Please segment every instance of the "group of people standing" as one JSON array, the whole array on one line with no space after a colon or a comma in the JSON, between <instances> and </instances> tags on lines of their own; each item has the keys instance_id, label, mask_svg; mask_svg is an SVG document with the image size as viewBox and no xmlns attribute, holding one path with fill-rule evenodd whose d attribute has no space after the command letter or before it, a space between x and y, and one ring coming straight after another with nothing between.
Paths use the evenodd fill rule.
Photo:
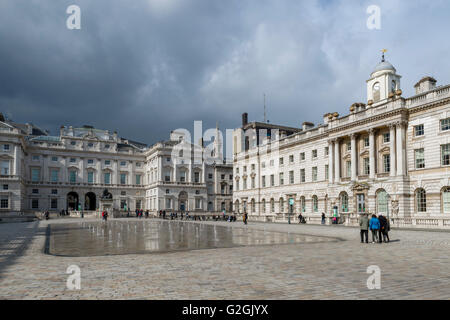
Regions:
<instances>
[{"instance_id":1,"label":"group of people standing","mask_svg":"<svg viewBox=\"0 0 450 320\"><path fill-rule=\"evenodd\" d=\"M149 210L146 210L144 214L144 212L143 209L136 209L135 211L136 217L140 219L141 218L142 218L145 213L145 218L148 218L149 216Z\"/></svg>"},{"instance_id":2,"label":"group of people standing","mask_svg":"<svg viewBox=\"0 0 450 320\"><path fill-rule=\"evenodd\" d=\"M372 236L372 243L381 243L384 241L385 243L390 241L389 237L390 225L389 220L381 214L377 217L374 213L369 220L368 214L363 214L360 218L360 231L361 243L368 243L368 232L370 229Z\"/></svg>"}]
</instances>

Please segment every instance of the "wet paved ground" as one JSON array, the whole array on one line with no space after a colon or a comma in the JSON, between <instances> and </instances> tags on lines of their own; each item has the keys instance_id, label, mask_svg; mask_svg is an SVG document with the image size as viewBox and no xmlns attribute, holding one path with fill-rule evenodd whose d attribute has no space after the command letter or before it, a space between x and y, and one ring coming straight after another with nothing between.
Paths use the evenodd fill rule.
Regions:
<instances>
[{"instance_id":1,"label":"wet paved ground","mask_svg":"<svg viewBox=\"0 0 450 320\"><path fill-rule=\"evenodd\" d=\"M251 223L245 228L241 222L164 222L167 228L180 229L182 224L184 230L202 228L208 233L216 227L224 234L239 234L241 239L247 239L247 245L213 249L174 251L156 254L137 254L67 257L44 254L48 222L52 224L55 239L64 239L62 229L79 230L83 233L99 222L85 223L84 232L78 220L63 219L29 223L0 224L0 299L241 299L450 299L450 232L400 231L391 231L392 244L360 244L358 229L335 226L295 225ZM81 290L70 291L66 287L67 267L74 264L81 268ZM303 237L301 242L267 245L252 245L250 240L270 238L279 233L284 234L280 239L290 239L291 235ZM366 283L369 276L366 272L369 265L377 265L381 270L381 290L368 290ZM144 220L122 219L117 226L126 221L143 230L146 223L151 230L156 224ZM59 248L51 245L51 240L47 246L53 250ZM89 248L85 248L79 255L85 255ZM138 234L141 240L147 236ZM337 237L344 241L334 241Z\"/></svg>"},{"instance_id":2,"label":"wet paved ground","mask_svg":"<svg viewBox=\"0 0 450 320\"><path fill-rule=\"evenodd\" d=\"M304 243L340 241L336 239L314 236L307 236L299 234L239 228L234 228L230 225L212 225L182 222L178 221L163 221L150 219L148 220L111 220L106 223L98 221L58 224L50 225L50 232L49 247L46 253L62 256L95 256L148 253L217 248L228 248L240 246L247 246Z\"/></svg>"}]
</instances>

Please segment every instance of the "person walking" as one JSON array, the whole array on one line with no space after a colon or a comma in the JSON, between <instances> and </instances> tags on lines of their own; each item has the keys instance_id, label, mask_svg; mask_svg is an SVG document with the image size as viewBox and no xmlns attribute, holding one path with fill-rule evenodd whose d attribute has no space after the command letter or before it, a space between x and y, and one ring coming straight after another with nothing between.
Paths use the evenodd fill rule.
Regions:
<instances>
[{"instance_id":1,"label":"person walking","mask_svg":"<svg viewBox=\"0 0 450 320\"><path fill-rule=\"evenodd\" d=\"M248 218L247 213L244 213L243 216L243 221L246 226L247 224L247 220Z\"/></svg>"},{"instance_id":2,"label":"person walking","mask_svg":"<svg viewBox=\"0 0 450 320\"><path fill-rule=\"evenodd\" d=\"M380 228L380 224L379 220L374 213L371 218L369 224L369 229L371 230L372 234L372 243L374 243L378 242L378 231Z\"/></svg>"},{"instance_id":3,"label":"person walking","mask_svg":"<svg viewBox=\"0 0 450 320\"><path fill-rule=\"evenodd\" d=\"M325 214L326 213L322 212L321 220L321 224L325 224Z\"/></svg>"},{"instance_id":4,"label":"person walking","mask_svg":"<svg viewBox=\"0 0 450 320\"><path fill-rule=\"evenodd\" d=\"M303 219L303 217L301 213L298 215L299 224L301 224Z\"/></svg>"},{"instance_id":5,"label":"person walking","mask_svg":"<svg viewBox=\"0 0 450 320\"><path fill-rule=\"evenodd\" d=\"M380 223L379 240L380 244L383 240L385 243L390 241L389 238L388 232L390 231L390 226L389 222L387 218L380 214L379 219Z\"/></svg>"},{"instance_id":6,"label":"person walking","mask_svg":"<svg viewBox=\"0 0 450 320\"><path fill-rule=\"evenodd\" d=\"M365 242L368 243L368 236L369 222L368 215L364 213L360 217L360 221L359 223L360 227L360 231L361 243L364 243L364 236L365 238Z\"/></svg>"}]
</instances>

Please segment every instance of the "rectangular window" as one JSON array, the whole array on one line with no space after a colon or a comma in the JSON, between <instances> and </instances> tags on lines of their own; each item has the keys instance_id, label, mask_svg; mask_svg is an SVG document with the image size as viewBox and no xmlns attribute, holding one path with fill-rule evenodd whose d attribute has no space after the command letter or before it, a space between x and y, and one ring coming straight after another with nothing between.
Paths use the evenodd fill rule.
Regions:
<instances>
[{"instance_id":1,"label":"rectangular window","mask_svg":"<svg viewBox=\"0 0 450 320\"><path fill-rule=\"evenodd\" d=\"M5 144L4 146L3 144L3 150L5 151L9 151L10 149L10 145L9 144Z\"/></svg>"},{"instance_id":2,"label":"rectangular window","mask_svg":"<svg viewBox=\"0 0 450 320\"><path fill-rule=\"evenodd\" d=\"M447 145L441 145L441 162L443 166L447 166L450 165L450 144L445 144Z\"/></svg>"},{"instance_id":3,"label":"rectangular window","mask_svg":"<svg viewBox=\"0 0 450 320\"><path fill-rule=\"evenodd\" d=\"M195 183L199 183L200 181L200 173L198 172L194 172L194 181Z\"/></svg>"},{"instance_id":4,"label":"rectangular window","mask_svg":"<svg viewBox=\"0 0 450 320\"><path fill-rule=\"evenodd\" d=\"M279 164L281 167L284 163L284 160L281 156L281 158L279 158Z\"/></svg>"},{"instance_id":5,"label":"rectangular window","mask_svg":"<svg viewBox=\"0 0 450 320\"><path fill-rule=\"evenodd\" d=\"M329 154L329 147L327 147L329 146L325 147L325 151L324 152L325 156L328 156Z\"/></svg>"},{"instance_id":6,"label":"rectangular window","mask_svg":"<svg viewBox=\"0 0 450 320\"><path fill-rule=\"evenodd\" d=\"M243 190L246 190L247 188L247 178L243 178Z\"/></svg>"},{"instance_id":7,"label":"rectangular window","mask_svg":"<svg viewBox=\"0 0 450 320\"><path fill-rule=\"evenodd\" d=\"M39 189L32 189L32 193L35 194L39 194Z\"/></svg>"},{"instance_id":8,"label":"rectangular window","mask_svg":"<svg viewBox=\"0 0 450 320\"><path fill-rule=\"evenodd\" d=\"M120 163L120 167L121 166L123 167L127 165L126 161L121 161Z\"/></svg>"},{"instance_id":9,"label":"rectangular window","mask_svg":"<svg viewBox=\"0 0 450 320\"><path fill-rule=\"evenodd\" d=\"M351 177L351 161L347 161L346 164L346 177L349 178Z\"/></svg>"},{"instance_id":10,"label":"rectangular window","mask_svg":"<svg viewBox=\"0 0 450 320\"><path fill-rule=\"evenodd\" d=\"M169 171L165 171L164 176L164 181L166 182L170 182L170 173Z\"/></svg>"},{"instance_id":11,"label":"rectangular window","mask_svg":"<svg viewBox=\"0 0 450 320\"><path fill-rule=\"evenodd\" d=\"M351 142L348 142L347 145L347 151L351 151Z\"/></svg>"},{"instance_id":12,"label":"rectangular window","mask_svg":"<svg viewBox=\"0 0 450 320\"><path fill-rule=\"evenodd\" d=\"M1 196L0 199L0 208L4 209L8 209L9 207L9 197L7 196Z\"/></svg>"},{"instance_id":13,"label":"rectangular window","mask_svg":"<svg viewBox=\"0 0 450 320\"><path fill-rule=\"evenodd\" d=\"M32 161L39 161L40 158L39 155L33 155L32 157Z\"/></svg>"},{"instance_id":14,"label":"rectangular window","mask_svg":"<svg viewBox=\"0 0 450 320\"><path fill-rule=\"evenodd\" d=\"M120 184L125 185L126 183L126 179L127 175L125 174L120 174Z\"/></svg>"},{"instance_id":15,"label":"rectangular window","mask_svg":"<svg viewBox=\"0 0 450 320\"><path fill-rule=\"evenodd\" d=\"M274 175L271 175L270 178L270 183L273 188L274 185Z\"/></svg>"},{"instance_id":16,"label":"rectangular window","mask_svg":"<svg viewBox=\"0 0 450 320\"><path fill-rule=\"evenodd\" d=\"M251 188L254 189L255 187L255 177L252 177L251 180Z\"/></svg>"},{"instance_id":17,"label":"rectangular window","mask_svg":"<svg viewBox=\"0 0 450 320\"><path fill-rule=\"evenodd\" d=\"M37 199L33 199L31 200L32 208L33 209L39 209L39 200Z\"/></svg>"},{"instance_id":18,"label":"rectangular window","mask_svg":"<svg viewBox=\"0 0 450 320\"><path fill-rule=\"evenodd\" d=\"M383 136L383 143L389 143L390 141L390 133L384 133Z\"/></svg>"},{"instance_id":19,"label":"rectangular window","mask_svg":"<svg viewBox=\"0 0 450 320\"><path fill-rule=\"evenodd\" d=\"M76 158L70 158L70 162L73 163L77 162L76 161Z\"/></svg>"},{"instance_id":20,"label":"rectangular window","mask_svg":"<svg viewBox=\"0 0 450 320\"><path fill-rule=\"evenodd\" d=\"M267 177L263 176L262 177L262 186L263 188L266 187L266 179L265 178Z\"/></svg>"},{"instance_id":21,"label":"rectangular window","mask_svg":"<svg viewBox=\"0 0 450 320\"><path fill-rule=\"evenodd\" d=\"M357 194L357 205L358 213L364 213L365 211L365 195L363 194Z\"/></svg>"},{"instance_id":22,"label":"rectangular window","mask_svg":"<svg viewBox=\"0 0 450 320\"><path fill-rule=\"evenodd\" d=\"M171 209L172 205L172 203L171 199L166 199L166 209Z\"/></svg>"},{"instance_id":23,"label":"rectangular window","mask_svg":"<svg viewBox=\"0 0 450 320\"><path fill-rule=\"evenodd\" d=\"M365 148L369 147L370 141L369 142L369 137L365 137L364 140L364 147L367 147Z\"/></svg>"},{"instance_id":24,"label":"rectangular window","mask_svg":"<svg viewBox=\"0 0 450 320\"><path fill-rule=\"evenodd\" d=\"M58 190L56 189L52 189L51 192L52 195L54 195L58 194Z\"/></svg>"},{"instance_id":25,"label":"rectangular window","mask_svg":"<svg viewBox=\"0 0 450 320\"><path fill-rule=\"evenodd\" d=\"M414 136L423 136L424 134L424 125L422 124L420 125L414 126Z\"/></svg>"},{"instance_id":26,"label":"rectangular window","mask_svg":"<svg viewBox=\"0 0 450 320\"><path fill-rule=\"evenodd\" d=\"M305 152L301 152L303 153L300 153L300 161L304 161L305 159Z\"/></svg>"},{"instance_id":27,"label":"rectangular window","mask_svg":"<svg viewBox=\"0 0 450 320\"><path fill-rule=\"evenodd\" d=\"M70 171L69 174L69 182L72 183L76 183L76 175L77 175L76 171Z\"/></svg>"},{"instance_id":28,"label":"rectangular window","mask_svg":"<svg viewBox=\"0 0 450 320\"><path fill-rule=\"evenodd\" d=\"M370 165L369 158L364 158L364 173L365 175L369 175L370 173Z\"/></svg>"},{"instance_id":29,"label":"rectangular window","mask_svg":"<svg viewBox=\"0 0 450 320\"><path fill-rule=\"evenodd\" d=\"M317 181L317 174L318 172L317 167L313 167L312 170L312 181L315 182Z\"/></svg>"},{"instance_id":30,"label":"rectangular window","mask_svg":"<svg viewBox=\"0 0 450 320\"><path fill-rule=\"evenodd\" d=\"M89 173L88 171L88 183L92 184L93 182L94 184L94 172L90 171Z\"/></svg>"},{"instance_id":31,"label":"rectangular window","mask_svg":"<svg viewBox=\"0 0 450 320\"><path fill-rule=\"evenodd\" d=\"M51 158L53 162L57 162L58 161L58 157L53 157Z\"/></svg>"},{"instance_id":32,"label":"rectangular window","mask_svg":"<svg viewBox=\"0 0 450 320\"><path fill-rule=\"evenodd\" d=\"M265 166L265 162L263 162L262 161L261 166L263 169L267 166Z\"/></svg>"},{"instance_id":33,"label":"rectangular window","mask_svg":"<svg viewBox=\"0 0 450 320\"><path fill-rule=\"evenodd\" d=\"M9 189L9 185L5 184L3 186L3 190L8 190Z\"/></svg>"},{"instance_id":34,"label":"rectangular window","mask_svg":"<svg viewBox=\"0 0 450 320\"><path fill-rule=\"evenodd\" d=\"M94 162L94 160L92 159L88 159L88 164L93 164Z\"/></svg>"},{"instance_id":35,"label":"rectangular window","mask_svg":"<svg viewBox=\"0 0 450 320\"><path fill-rule=\"evenodd\" d=\"M104 175L104 184L110 184L111 182L111 173L107 172L105 172Z\"/></svg>"},{"instance_id":36,"label":"rectangular window","mask_svg":"<svg viewBox=\"0 0 450 320\"><path fill-rule=\"evenodd\" d=\"M195 201L195 205L196 209L201 209L202 207L202 199L196 199Z\"/></svg>"},{"instance_id":37,"label":"rectangular window","mask_svg":"<svg viewBox=\"0 0 450 320\"><path fill-rule=\"evenodd\" d=\"M390 171L390 154L386 154L388 155L383 155L383 163L384 171L385 173L389 173Z\"/></svg>"},{"instance_id":38,"label":"rectangular window","mask_svg":"<svg viewBox=\"0 0 450 320\"><path fill-rule=\"evenodd\" d=\"M300 182L303 183L306 181L305 170L306 169L300 169Z\"/></svg>"},{"instance_id":39,"label":"rectangular window","mask_svg":"<svg viewBox=\"0 0 450 320\"><path fill-rule=\"evenodd\" d=\"M110 166L111 165L111 161L109 160L105 160L105 166Z\"/></svg>"},{"instance_id":40,"label":"rectangular window","mask_svg":"<svg viewBox=\"0 0 450 320\"><path fill-rule=\"evenodd\" d=\"M450 193L447 188L442 194L443 200L443 207L444 213L450 213Z\"/></svg>"},{"instance_id":41,"label":"rectangular window","mask_svg":"<svg viewBox=\"0 0 450 320\"><path fill-rule=\"evenodd\" d=\"M425 168L425 163L424 152L424 148L415 150L415 165L416 169L421 169Z\"/></svg>"},{"instance_id":42,"label":"rectangular window","mask_svg":"<svg viewBox=\"0 0 450 320\"><path fill-rule=\"evenodd\" d=\"M2 161L1 162L1 175L9 175L10 171L9 166L10 168L10 161L8 160L4 160Z\"/></svg>"},{"instance_id":43,"label":"rectangular window","mask_svg":"<svg viewBox=\"0 0 450 320\"><path fill-rule=\"evenodd\" d=\"M136 175L136 185L141 185L141 175Z\"/></svg>"},{"instance_id":44,"label":"rectangular window","mask_svg":"<svg viewBox=\"0 0 450 320\"><path fill-rule=\"evenodd\" d=\"M32 182L38 182L40 179L40 169L38 168L34 168L31 170L31 174Z\"/></svg>"},{"instance_id":45,"label":"rectangular window","mask_svg":"<svg viewBox=\"0 0 450 320\"><path fill-rule=\"evenodd\" d=\"M316 159L317 157L317 150L312 150L312 159Z\"/></svg>"},{"instance_id":46,"label":"rectangular window","mask_svg":"<svg viewBox=\"0 0 450 320\"><path fill-rule=\"evenodd\" d=\"M325 165L325 179L328 180L329 178L329 165Z\"/></svg>"},{"instance_id":47,"label":"rectangular window","mask_svg":"<svg viewBox=\"0 0 450 320\"><path fill-rule=\"evenodd\" d=\"M441 127L441 131L445 131L450 130L450 118L446 118L448 119L444 119L440 120Z\"/></svg>"},{"instance_id":48,"label":"rectangular window","mask_svg":"<svg viewBox=\"0 0 450 320\"><path fill-rule=\"evenodd\" d=\"M51 209L57 209L58 207L58 203L57 198L52 198L51 201Z\"/></svg>"},{"instance_id":49,"label":"rectangular window","mask_svg":"<svg viewBox=\"0 0 450 320\"><path fill-rule=\"evenodd\" d=\"M290 184L294 184L294 171L290 171L289 174L289 182Z\"/></svg>"},{"instance_id":50,"label":"rectangular window","mask_svg":"<svg viewBox=\"0 0 450 320\"><path fill-rule=\"evenodd\" d=\"M279 183L280 187L282 185L284 185L284 173L279 173Z\"/></svg>"},{"instance_id":51,"label":"rectangular window","mask_svg":"<svg viewBox=\"0 0 450 320\"><path fill-rule=\"evenodd\" d=\"M289 157L289 161L291 164L294 163L294 155L290 155Z\"/></svg>"}]
</instances>

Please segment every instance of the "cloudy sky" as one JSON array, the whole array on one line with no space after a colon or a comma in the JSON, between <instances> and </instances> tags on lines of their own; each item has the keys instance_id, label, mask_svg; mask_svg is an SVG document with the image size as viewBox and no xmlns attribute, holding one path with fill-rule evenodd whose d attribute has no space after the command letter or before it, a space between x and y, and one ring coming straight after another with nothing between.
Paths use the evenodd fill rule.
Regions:
<instances>
[{"instance_id":1,"label":"cloudy sky","mask_svg":"<svg viewBox=\"0 0 450 320\"><path fill-rule=\"evenodd\" d=\"M263 121L263 93L267 98L267 114L271 123L300 126L303 121L320 122L324 113L336 111L346 115L352 102L367 102L365 82L380 59L380 49L388 48L387 58L402 76L402 88L405 96L413 95L413 84L426 74L435 77L440 85L450 84L449 36L450 26L450 0L371 1L293 0L76 0L0 0L0 111L16 122L31 122L56 134L61 125L79 126L87 124L103 129L118 130L120 135L150 144L167 138L170 130L178 128L193 129L193 120L202 120L204 129L214 127L217 120L221 128L239 127L242 112L249 112L249 120ZM81 30L70 30L66 28L67 7L73 3L81 8ZM381 10L381 30L369 30L366 23L369 16L366 12L369 5L378 5Z\"/></svg>"}]
</instances>

